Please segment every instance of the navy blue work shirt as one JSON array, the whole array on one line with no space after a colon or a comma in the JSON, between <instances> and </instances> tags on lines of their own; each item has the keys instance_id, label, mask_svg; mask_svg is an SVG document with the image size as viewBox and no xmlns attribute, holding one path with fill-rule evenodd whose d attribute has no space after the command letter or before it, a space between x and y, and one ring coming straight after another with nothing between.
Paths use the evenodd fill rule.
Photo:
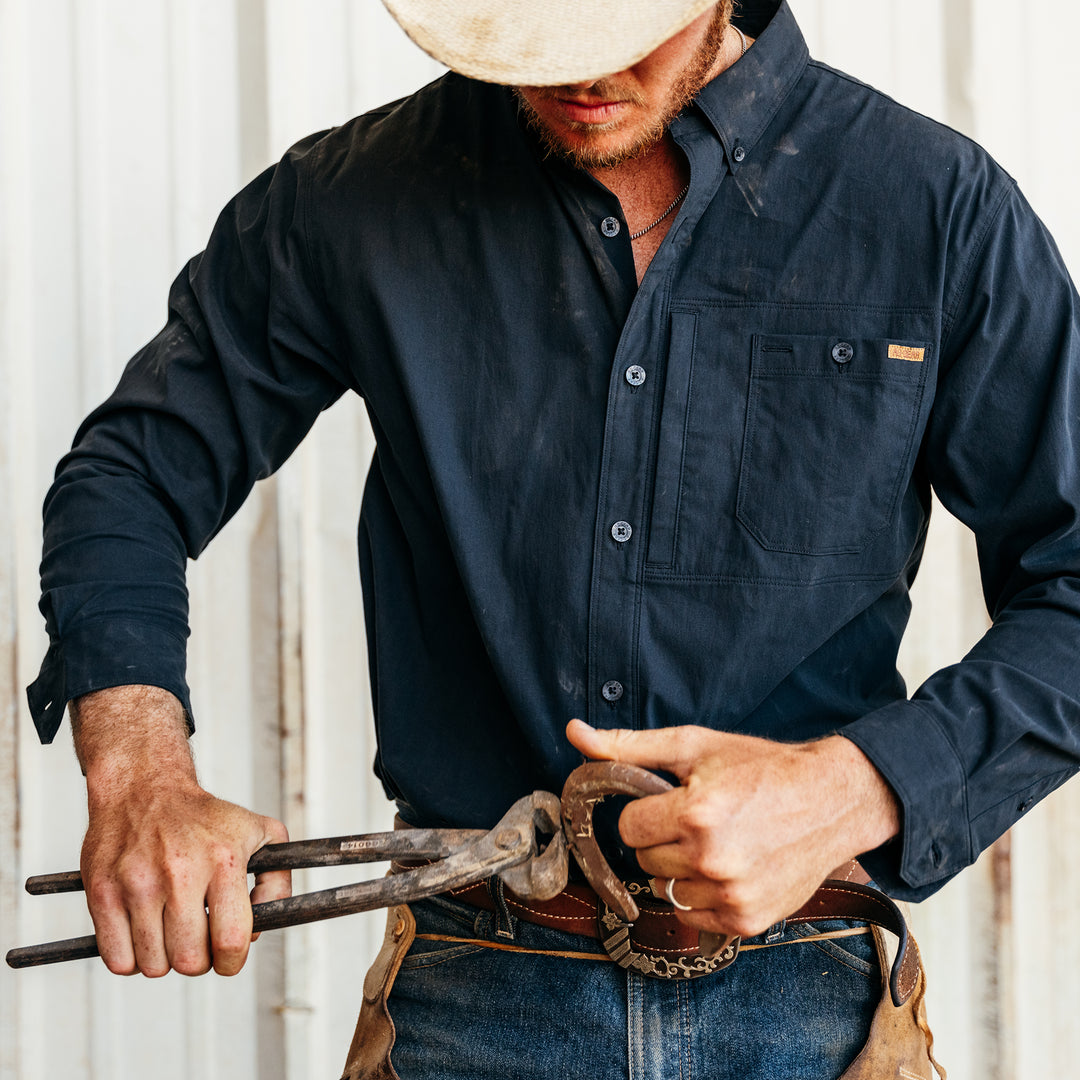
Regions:
<instances>
[{"instance_id":1,"label":"navy blue work shirt","mask_svg":"<svg viewBox=\"0 0 1080 1080\"><path fill-rule=\"evenodd\" d=\"M510 90L449 75L406 99L300 143L226 207L206 248L174 282L165 330L130 362L114 395L84 423L47 499L42 605L52 644L30 698L42 739L52 739L67 699L118 683L156 683L190 704L183 667L187 617L184 568L239 507L251 486L286 460L321 411L348 389L363 397L378 441L360 517L359 540L378 740L377 775L413 823L489 827L522 792L557 789L579 758L562 733L573 715L607 729L693 724L792 741L843 732L869 755L903 803L903 836L865 859L873 875L896 896L918 900L960 870L1080 762L1079 300L1053 243L1008 176L976 145L810 57L786 3L745 26L759 38L743 59L712 82L671 129L691 164L690 192L639 287L621 204L597 181L545 157L521 122ZM909 699L894 665L927 526L931 490L976 533L992 628L964 661L939 672Z\"/></svg>"}]
</instances>

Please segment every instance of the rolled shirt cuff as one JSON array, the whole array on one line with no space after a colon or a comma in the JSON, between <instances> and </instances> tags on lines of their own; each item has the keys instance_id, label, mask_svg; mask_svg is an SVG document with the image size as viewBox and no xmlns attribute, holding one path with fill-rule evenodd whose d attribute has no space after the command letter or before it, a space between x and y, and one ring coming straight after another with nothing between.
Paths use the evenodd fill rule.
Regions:
<instances>
[{"instance_id":1,"label":"rolled shirt cuff","mask_svg":"<svg viewBox=\"0 0 1080 1080\"><path fill-rule=\"evenodd\" d=\"M153 624L123 620L94 620L51 642L37 678L27 689L27 700L41 743L51 743L60 727L67 703L87 693L122 685L152 685L169 691L182 702L190 731L194 729L186 676L186 640L174 632Z\"/></svg>"}]
</instances>

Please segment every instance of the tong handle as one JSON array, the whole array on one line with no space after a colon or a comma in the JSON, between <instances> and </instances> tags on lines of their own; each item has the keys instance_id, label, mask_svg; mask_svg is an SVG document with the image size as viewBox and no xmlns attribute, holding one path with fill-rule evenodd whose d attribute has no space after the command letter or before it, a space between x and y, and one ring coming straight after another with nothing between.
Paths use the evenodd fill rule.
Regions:
<instances>
[{"instance_id":1,"label":"tong handle","mask_svg":"<svg viewBox=\"0 0 1080 1080\"><path fill-rule=\"evenodd\" d=\"M11 949L6 956L6 961L9 967L19 969L95 957L99 955L96 936L90 935L82 937L55 941L42 944Z\"/></svg>"},{"instance_id":2,"label":"tong handle","mask_svg":"<svg viewBox=\"0 0 1080 1080\"><path fill-rule=\"evenodd\" d=\"M459 829L407 829L398 831L289 842L264 846L251 856L247 868L249 875L280 870L291 870L382 861L393 859L412 860L437 860L445 858L453 851L484 836L485 830ZM24 885L30 895L46 895L82 891L83 885L79 870L29 877Z\"/></svg>"},{"instance_id":3,"label":"tong handle","mask_svg":"<svg viewBox=\"0 0 1080 1080\"><path fill-rule=\"evenodd\" d=\"M252 905L255 932L303 924L417 900L498 874L525 863L536 856L535 820L550 821L559 810L556 798L539 791L518 801L493 830L400 830L396 832L267 846L248 862L264 869L376 861L395 858L437 861L388 877ZM96 937L88 936L11 949L5 958L10 967L23 968L99 956ZM52 885L38 891L59 891L55 885L77 890L83 885L77 873L47 876Z\"/></svg>"}]
</instances>

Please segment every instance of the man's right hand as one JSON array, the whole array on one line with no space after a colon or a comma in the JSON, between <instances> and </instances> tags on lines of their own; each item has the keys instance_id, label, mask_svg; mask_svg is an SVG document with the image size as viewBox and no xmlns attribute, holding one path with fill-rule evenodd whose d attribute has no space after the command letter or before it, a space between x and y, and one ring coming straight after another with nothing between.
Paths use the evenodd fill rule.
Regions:
<instances>
[{"instance_id":1,"label":"man's right hand","mask_svg":"<svg viewBox=\"0 0 1080 1080\"><path fill-rule=\"evenodd\" d=\"M203 974L212 968L221 975L236 974L245 962L252 937L252 904L291 895L291 876L285 871L259 875L249 899L246 868L250 856L264 845L288 840L284 824L209 795L198 783L189 749L183 708L172 694L150 686L124 686L96 692L73 702L72 717L76 749L87 780L89 824L82 850L81 871L100 954L110 972L160 977L172 969L187 975Z\"/></svg>"}]
</instances>

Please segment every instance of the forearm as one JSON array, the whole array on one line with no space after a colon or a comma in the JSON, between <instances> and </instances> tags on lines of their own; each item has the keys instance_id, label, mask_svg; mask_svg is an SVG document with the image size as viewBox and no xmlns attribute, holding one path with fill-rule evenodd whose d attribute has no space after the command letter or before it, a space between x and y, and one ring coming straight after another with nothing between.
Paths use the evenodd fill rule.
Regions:
<instances>
[{"instance_id":1,"label":"forearm","mask_svg":"<svg viewBox=\"0 0 1080 1080\"><path fill-rule=\"evenodd\" d=\"M844 845L853 857L878 848L898 835L903 824L899 800L887 781L858 746L842 736L834 736L807 747L828 770L829 779L823 784L835 793L835 808L837 829Z\"/></svg>"},{"instance_id":2,"label":"forearm","mask_svg":"<svg viewBox=\"0 0 1080 1080\"><path fill-rule=\"evenodd\" d=\"M199 784L189 744L184 708L172 694L155 686L129 685L111 688L84 696L71 703L71 720L76 753L86 781L90 823L84 855L84 869L88 875L102 874L102 863L96 853L122 851L156 818L183 817L176 809L185 806L196 815L200 804L209 798Z\"/></svg>"},{"instance_id":3,"label":"forearm","mask_svg":"<svg viewBox=\"0 0 1080 1080\"><path fill-rule=\"evenodd\" d=\"M71 722L76 753L92 798L95 793L105 794L119 785L127 785L134 777L144 782L167 776L173 779L196 781L195 768L188 741L184 708L174 695L155 686L124 685L84 695L71 703Z\"/></svg>"}]
</instances>

